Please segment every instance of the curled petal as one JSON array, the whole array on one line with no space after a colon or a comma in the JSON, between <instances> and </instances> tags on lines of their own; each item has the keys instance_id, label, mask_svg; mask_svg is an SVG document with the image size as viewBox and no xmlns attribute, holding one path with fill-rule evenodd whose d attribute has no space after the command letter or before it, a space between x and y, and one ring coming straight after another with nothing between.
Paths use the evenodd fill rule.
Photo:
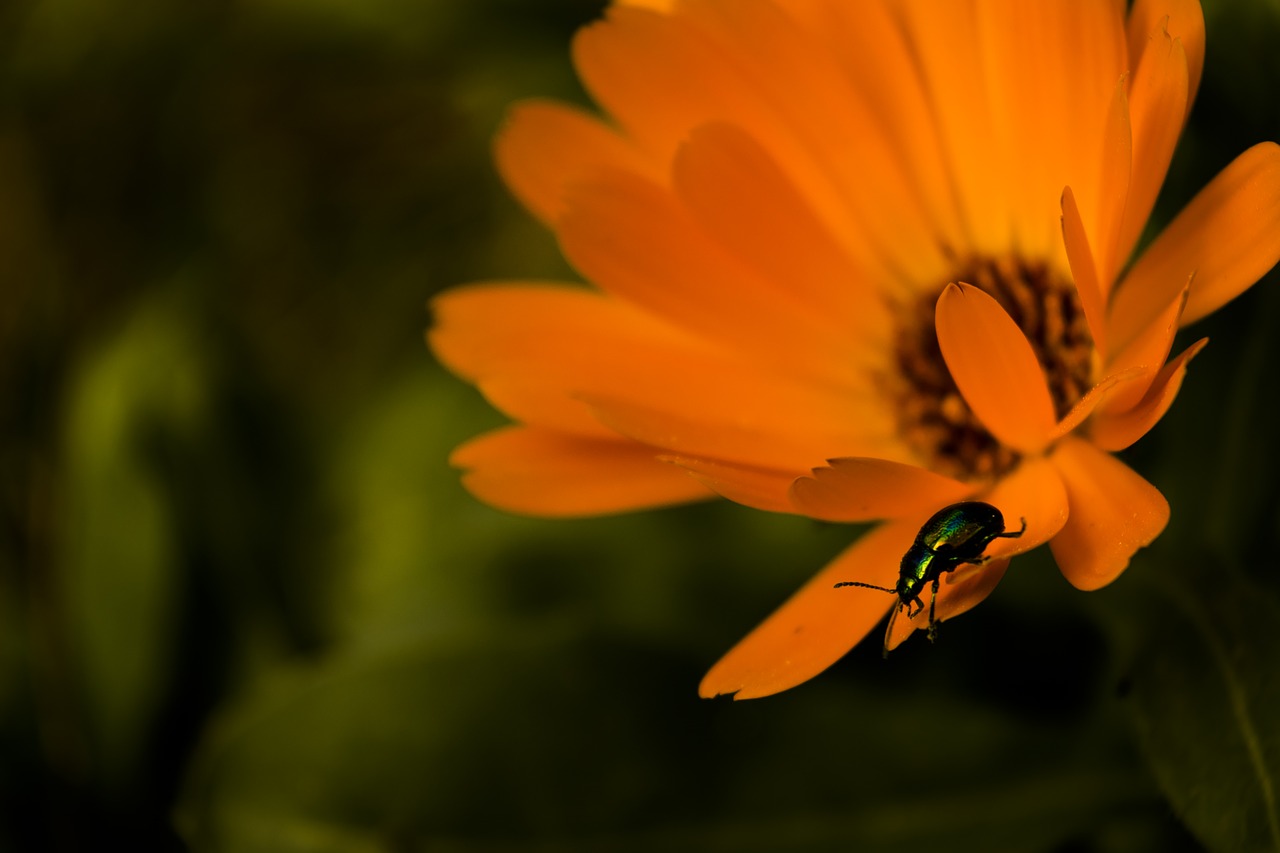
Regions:
<instances>
[{"instance_id":1,"label":"curled petal","mask_svg":"<svg viewBox=\"0 0 1280 853\"><path fill-rule=\"evenodd\" d=\"M830 460L828 466L813 469L811 476L797 479L791 487L790 498L795 509L807 516L828 521L853 522L915 515L961 499L973 491L971 486L918 467L878 458L849 457Z\"/></svg>"},{"instance_id":2,"label":"curled petal","mask_svg":"<svg viewBox=\"0 0 1280 853\"><path fill-rule=\"evenodd\" d=\"M1141 400L1130 409L1117 413L1103 413L1092 423L1092 438L1095 444L1107 451L1119 451L1131 445L1148 432L1163 416L1175 399L1184 378L1188 364L1207 343L1209 339L1205 338L1194 343L1176 358L1164 365Z\"/></svg>"},{"instance_id":3,"label":"curled petal","mask_svg":"<svg viewBox=\"0 0 1280 853\"><path fill-rule=\"evenodd\" d=\"M1084 440L1070 437L1060 443L1050 458L1060 475L1067 492L1069 516L1064 527L1049 545L1060 569L1070 583L1083 591L1097 589L1113 581L1127 566L1134 552L1154 541L1169 520L1169 504L1158 490L1121 462Z\"/></svg>"},{"instance_id":4,"label":"curled petal","mask_svg":"<svg viewBox=\"0 0 1280 853\"><path fill-rule=\"evenodd\" d=\"M1164 310L1194 273L1194 279L1182 321L1184 325L1211 313L1255 283L1280 259L1280 146L1268 141L1250 148L1235 159L1194 198L1139 258L1116 292L1111 307L1108 331L1114 352L1128 344Z\"/></svg>"},{"instance_id":5,"label":"curled petal","mask_svg":"<svg viewBox=\"0 0 1280 853\"><path fill-rule=\"evenodd\" d=\"M733 694L736 699L758 698L783 691L811 679L832 665L868 634L898 600L894 595L869 589L834 589L837 582L857 581L891 588L896 583L901 558L913 541L923 517L885 523L864 535L821 571L720 660L703 679L698 690L702 697Z\"/></svg>"},{"instance_id":6,"label":"curled petal","mask_svg":"<svg viewBox=\"0 0 1280 853\"><path fill-rule=\"evenodd\" d=\"M728 463L720 461L677 456L662 456L662 460L673 464L689 472L695 479L720 496L743 505L770 512L793 513L798 512L789 499L789 490L797 475L789 472Z\"/></svg>"},{"instance_id":7,"label":"curled petal","mask_svg":"<svg viewBox=\"0 0 1280 853\"><path fill-rule=\"evenodd\" d=\"M973 412L995 437L1005 444L1028 453L1037 452L1045 446L1055 425L1054 407L1043 372L1029 343L1020 329L994 298L975 287L965 284L949 284L937 301L936 330L941 351L954 380Z\"/></svg>"},{"instance_id":8,"label":"curled petal","mask_svg":"<svg viewBox=\"0 0 1280 853\"><path fill-rule=\"evenodd\" d=\"M532 427L507 427L480 436L455 449L449 463L465 470L462 480L466 488L480 500L509 512L548 517L573 517L599 515L688 502L712 497L712 492L682 470L656 459L654 450L632 442L571 436Z\"/></svg>"}]
</instances>

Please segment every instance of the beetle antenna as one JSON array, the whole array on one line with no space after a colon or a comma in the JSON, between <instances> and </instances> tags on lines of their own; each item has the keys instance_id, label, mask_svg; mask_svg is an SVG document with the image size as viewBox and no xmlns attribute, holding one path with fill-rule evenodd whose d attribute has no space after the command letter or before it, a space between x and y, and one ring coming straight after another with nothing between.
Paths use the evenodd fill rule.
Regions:
<instances>
[{"instance_id":1,"label":"beetle antenna","mask_svg":"<svg viewBox=\"0 0 1280 853\"><path fill-rule=\"evenodd\" d=\"M868 588L885 592L896 594L897 590L892 588L888 588L871 584L859 582L837 582L833 588L850 587L859 587Z\"/></svg>"}]
</instances>

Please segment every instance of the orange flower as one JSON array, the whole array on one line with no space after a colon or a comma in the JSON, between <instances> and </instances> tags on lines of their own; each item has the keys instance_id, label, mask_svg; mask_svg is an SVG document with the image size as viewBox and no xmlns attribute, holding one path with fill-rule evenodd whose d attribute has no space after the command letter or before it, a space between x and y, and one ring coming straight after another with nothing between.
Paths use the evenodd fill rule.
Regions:
<instances>
[{"instance_id":1,"label":"orange flower","mask_svg":"<svg viewBox=\"0 0 1280 853\"><path fill-rule=\"evenodd\" d=\"M1047 542L1066 579L1084 591L1109 584L1166 525L1170 508L1158 490L1111 455L1144 435L1168 409L1202 340L1169 360L1175 329L1213 311L1258 280L1280 258L1280 147L1260 143L1229 164L1130 266L1125 267L1155 201L1200 78L1205 34L1196 0L1107 0L884 0L630 0L578 34L573 53L581 78L610 120L547 101L518 105L496 143L497 163L510 188L558 237L563 253L595 288L563 284L477 284L440 296L429 341L440 359L518 423L460 446L453 458L473 494L499 508L550 516L616 512L718 496L757 508L843 522L882 520L726 655L704 678L702 695L764 696L799 684L827 668L869 632L897 600L878 593L832 589L837 580L893 586L901 558L925 517L966 496L990 502L1027 532L989 547L993 560L943 586L936 603L940 621L970 609L992 590L1013 555ZM890 648L927 623L928 612L895 622Z\"/></svg>"}]
</instances>

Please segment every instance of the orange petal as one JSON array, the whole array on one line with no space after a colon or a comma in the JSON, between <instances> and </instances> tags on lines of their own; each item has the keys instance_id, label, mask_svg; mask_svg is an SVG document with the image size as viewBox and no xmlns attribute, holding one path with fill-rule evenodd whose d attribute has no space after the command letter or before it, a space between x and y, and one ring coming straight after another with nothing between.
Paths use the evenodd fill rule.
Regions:
<instances>
[{"instance_id":1,"label":"orange petal","mask_svg":"<svg viewBox=\"0 0 1280 853\"><path fill-rule=\"evenodd\" d=\"M732 28L728 33L711 29L692 18L696 13L713 11L682 4L670 15L655 14L650 10L614 6L606 12L607 19L580 30L574 41L574 60L586 88L642 148L660 162L669 162L693 129L713 121L734 124L756 140L787 173L820 218L853 256L868 264L884 264L867 231L868 226L851 207L869 204L866 189L860 196L847 190L833 170L857 159L850 150L843 151L845 163L823 160L815 145L832 146L836 121L841 128L855 124L847 109L814 113L800 108L795 89L775 80L772 86L761 85L760 78L785 77L789 69L767 65L763 57L751 55ZM927 229L917 227L898 235L898 242L927 240ZM790 95L790 112L779 114L779 107L789 106L769 101L776 94ZM930 250L917 246L916 260L939 255L936 245ZM822 77L811 63L801 63L800 71ZM735 5L733 23L749 20ZM863 124L863 131L875 134L875 124ZM773 34L782 40L786 33L778 27Z\"/></svg>"},{"instance_id":2,"label":"orange petal","mask_svg":"<svg viewBox=\"0 0 1280 853\"><path fill-rule=\"evenodd\" d=\"M1188 72L1188 93L1185 110L1189 112L1197 92L1202 73L1205 53L1205 25L1200 0L1135 0L1129 13L1127 25L1128 49L1132 70L1139 71L1150 36L1160 28L1163 19L1168 18L1167 30L1170 36L1181 41L1185 53Z\"/></svg>"},{"instance_id":3,"label":"orange petal","mask_svg":"<svg viewBox=\"0 0 1280 853\"><path fill-rule=\"evenodd\" d=\"M473 495L492 506L515 513L552 517L587 516L621 512L706 499L713 494L702 484L677 467L656 459L654 450L631 442L581 438L531 427L513 426L482 435L455 449L449 463L465 470L461 481Z\"/></svg>"},{"instance_id":4,"label":"orange petal","mask_svg":"<svg viewBox=\"0 0 1280 853\"><path fill-rule=\"evenodd\" d=\"M889 413L868 403L852 407L856 421L833 419L804 423L793 408L742 407L739 400L731 399L724 388L710 387L705 389L708 400L725 399L726 406L747 416L740 419L714 414L714 404L702 410L691 405L678 406L627 400L623 388L611 393L585 394L581 397L601 423L638 442L672 451L672 455L715 459L761 468L802 472L820 463L832 454L871 455L896 455L901 452Z\"/></svg>"},{"instance_id":5,"label":"orange petal","mask_svg":"<svg viewBox=\"0 0 1280 853\"><path fill-rule=\"evenodd\" d=\"M698 223L734 255L743 260L781 291L796 295L823 319L838 326L842 333L866 340L868 350L887 345L881 340L891 320L867 271L860 268L829 232L791 180L756 140L732 125L718 123L697 128L678 152L673 167L674 190Z\"/></svg>"},{"instance_id":6,"label":"orange petal","mask_svg":"<svg viewBox=\"0 0 1280 853\"><path fill-rule=\"evenodd\" d=\"M796 509L789 500L789 490L797 475L790 472L739 465L711 460L676 456L665 456L660 458L688 471L694 478L720 496L740 504L769 512L796 513Z\"/></svg>"},{"instance_id":7,"label":"orange petal","mask_svg":"<svg viewBox=\"0 0 1280 853\"><path fill-rule=\"evenodd\" d=\"M1135 245L1149 217L1171 161L1189 106L1188 60L1182 42L1173 38L1161 28L1151 34L1140 62L1132 77L1132 86L1129 97L1132 126L1132 174L1119 235L1116 269Z\"/></svg>"},{"instance_id":8,"label":"orange petal","mask_svg":"<svg viewBox=\"0 0 1280 853\"><path fill-rule=\"evenodd\" d=\"M831 666L869 633L898 599L893 595L868 589L833 589L837 582L856 581L891 587L896 583L901 558L913 541L923 518L886 523L866 533L812 579L730 651L705 675L698 692L705 698L732 693L738 700L772 695L807 681Z\"/></svg>"},{"instance_id":9,"label":"orange petal","mask_svg":"<svg viewBox=\"0 0 1280 853\"><path fill-rule=\"evenodd\" d=\"M970 244L963 230L952 176L944 156L944 146L913 48L888 3L815 3L786 5L786 11L801 21L813 43L823 45L841 66L850 85L862 97L873 114L872 125L882 129L910 166L909 174L938 232L940 244L958 247Z\"/></svg>"},{"instance_id":10,"label":"orange petal","mask_svg":"<svg viewBox=\"0 0 1280 853\"><path fill-rule=\"evenodd\" d=\"M1068 186L1063 191L1061 199L1063 237L1072 275L1096 350L1103 356L1106 351L1105 328L1105 300L1103 288L1098 277L1097 267L1072 189Z\"/></svg>"},{"instance_id":11,"label":"orange petal","mask_svg":"<svg viewBox=\"0 0 1280 853\"><path fill-rule=\"evenodd\" d=\"M1044 447L1056 423L1053 405L1043 372L1029 343L1019 328L994 298L975 287L965 284L949 284L938 300L936 312L936 329L941 351L958 388L976 416L1001 443L1032 454Z\"/></svg>"},{"instance_id":12,"label":"orange petal","mask_svg":"<svg viewBox=\"0 0 1280 853\"><path fill-rule=\"evenodd\" d=\"M736 447L732 436L744 432L785 447L815 447L794 470L799 474L832 455L865 447L866 427L881 418L885 434L893 430L888 416L854 389L820 385L729 354L616 299L578 286L492 283L453 289L432 301L435 324L427 336L438 357L453 371L477 384L494 405L518 421L604 438L608 433L584 400L596 396L609 397L643 409L667 412L698 424L704 435L722 437L722 447L690 455L720 457L725 447Z\"/></svg>"},{"instance_id":13,"label":"orange petal","mask_svg":"<svg viewBox=\"0 0 1280 853\"><path fill-rule=\"evenodd\" d=\"M1007 229L1003 244L1008 245L1010 238L1027 254L1061 262L1057 201L1063 185L1073 185L1091 223L1098 199L1097 152L1094 141L1101 139L1107 104L1124 67L1122 4L1108 0L1084 3L1077 0L998 0L954 6L971 8L977 23L975 39L962 30L948 31L951 24L938 13L943 4L925 1L913 5L930 17L925 25L942 30L932 37L953 40L957 49L968 53L961 61L975 67L972 72L951 66L945 71L963 82L971 72L987 98L971 90L952 92L959 102L947 109L963 112L971 102L979 108L971 117L982 125L949 128L986 147L1003 183L992 188L1007 199L996 223Z\"/></svg>"},{"instance_id":14,"label":"orange petal","mask_svg":"<svg viewBox=\"0 0 1280 853\"><path fill-rule=\"evenodd\" d=\"M1154 540L1164 528L1169 518L1169 505L1158 490L1124 464L1084 440L1070 437L1059 444L1050 458L1058 471L1066 488L1069 511L1067 523L1050 544L1056 561L1067 580L1079 589L1092 590L1109 584L1125 569L1134 553Z\"/></svg>"},{"instance_id":15,"label":"orange petal","mask_svg":"<svg viewBox=\"0 0 1280 853\"><path fill-rule=\"evenodd\" d=\"M494 142L494 152L498 170L513 193L531 212L547 224L553 223L563 211L563 197L566 186L604 168L621 169L655 177L658 173L628 142L596 118L569 106L549 101L532 100L517 104L510 111Z\"/></svg>"},{"instance_id":16,"label":"orange petal","mask_svg":"<svg viewBox=\"0 0 1280 853\"><path fill-rule=\"evenodd\" d=\"M791 487L790 501L801 514L826 521L853 522L915 515L960 500L973 492L971 486L915 466L877 458L855 457L829 460L828 467L814 468L811 476L797 479Z\"/></svg>"},{"instance_id":17,"label":"orange petal","mask_svg":"<svg viewBox=\"0 0 1280 853\"><path fill-rule=\"evenodd\" d=\"M1125 215L1127 199L1133 180L1134 141L1126 79L1122 77L1116 84L1103 131L1103 141L1097 187L1093 190L1093 217L1087 221L1090 246L1093 252L1095 274L1105 306L1116 277L1123 261L1122 252L1128 253L1130 247L1121 245L1121 231Z\"/></svg>"},{"instance_id":18,"label":"orange petal","mask_svg":"<svg viewBox=\"0 0 1280 853\"><path fill-rule=\"evenodd\" d=\"M564 255L583 275L609 293L640 306L697 335L713 338L731 347L816 375L848 380L864 347L787 291L758 277L748 266L714 242L690 216L669 190L626 173L606 173L574 187L567 197L567 212L555 226Z\"/></svg>"},{"instance_id":19,"label":"orange petal","mask_svg":"<svg viewBox=\"0 0 1280 853\"><path fill-rule=\"evenodd\" d=\"M1189 280L1181 291L1164 311L1122 351L1116 354L1108 370L1113 372L1137 369L1140 373L1140 381L1130 382L1107 399L1102 411L1108 414L1119 414L1135 406L1145 395L1167 358L1184 310L1191 282Z\"/></svg>"},{"instance_id":20,"label":"orange petal","mask_svg":"<svg viewBox=\"0 0 1280 853\"><path fill-rule=\"evenodd\" d=\"M1051 434L1049 443L1053 443L1077 429L1099 407L1107 405L1112 396L1121 393L1130 386L1137 385L1145 388L1153 374L1152 370L1140 367L1130 367L1110 374L1098 382L1081 398L1055 427Z\"/></svg>"},{"instance_id":21,"label":"orange petal","mask_svg":"<svg viewBox=\"0 0 1280 853\"><path fill-rule=\"evenodd\" d=\"M1008 245L1012 224L1009 212L1013 186L1005 167L1004 151L993 144L990 131L997 116L990 101L982 63L975 61L974 50L981 42L975 4L920 2L900 4L896 9L903 17L903 24L918 61L924 85L932 103L949 170L950 179L956 183L962 218L975 252L992 252Z\"/></svg>"},{"instance_id":22,"label":"orange petal","mask_svg":"<svg viewBox=\"0 0 1280 853\"><path fill-rule=\"evenodd\" d=\"M1204 338L1191 345L1179 356L1165 364L1139 403L1126 411L1113 414L1105 413L1094 420L1091 431L1092 441L1104 450L1117 451L1127 448L1148 432L1163 416L1176 397L1186 372L1187 365L1207 343L1208 339Z\"/></svg>"},{"instance_id":23,"label":"orange petal","mask_svg":"<svg viewBox=\"0 0 1280 853\"><path fill-rule=\"evenodd\" d=\"M1192 200L1136 262L1113 298L1108 331L1115 352L1130 342L1167 307L1194 272L1195 276L1182 322L1186 325L1213 311L1252 285L1280 259L1280 146L1267 141L1250 148L1229 165Z\"/></svg>"},{"instance_id":24,"label":"orange petal","mask_svg":"<svg viewBox=\"0 0 1280 853\"><path fill-rule=\"evenodd\" d=\"M1022 519L1026 519L1026 529L1021 537L996 539L984 553L994 558L1008 557L1023 553L1043 544L1058 534L1068 518L1067 495L1056 469L1042 457L1031 457L1024 460L1020 466L1001 480L980 499L997 507L1005 519L1006 532L1018 531Z\"/></svg>"},{"instance_id":25,"label":"orange petal","mask_svg":"<svg viewBox=\"0 0 1280 853\"><path fill-rule=\"evenodd\" d=\"M686 3L680 10L715 46L720 61L740 75L740 86L758 97L771 116L770 127L743 125L756 138L767 143L766 130L780 143L778 130L785 129L792 145L824 173L825 182L847 208L846 217L868 236L869 242L903 281L929 280L940 276L948 263L912 180L912 165L904 157L902 147L889 138L864 99L841 71L837 57L802 29L784 4L768 0L735 0L731 3ZM784 147L770 147L779 163L791 165L792 159ZM734 116L719 110L708 116L734 120Z\"/></svg>"},{"instance_id":26,"label":"orange petal","mask_svg":"<svg viewBox=\"0 0 1280 853\"><path fill-rule=\"evenodd\" d=\"M978 566L966 566L954 573L958 576L954 582L940 584L933 608L935 624L940 624L964 613L981 603L995 588L1003 577L1009 565L1009 558L997 558ZM891 623L886 633L885 647L888 652L895 649L916 630L928 630L930 619L932 589L931 585L924 590L921 599L924 607L912 617L908 618L905 613L900 613Z\"/></svg>"}]
</instances>

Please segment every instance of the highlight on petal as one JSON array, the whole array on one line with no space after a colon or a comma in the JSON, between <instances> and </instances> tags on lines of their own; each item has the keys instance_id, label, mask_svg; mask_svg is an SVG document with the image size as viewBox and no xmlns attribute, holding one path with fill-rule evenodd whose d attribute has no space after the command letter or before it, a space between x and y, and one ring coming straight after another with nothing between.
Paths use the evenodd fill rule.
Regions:
<instances>
[{"instance_id":1,"label":"highlight on petal","mask_svg":"<svg viewBox=\"0 0 1280 853\"><path fill-rule=\"evenodd\" d=\"M478 499L509 512L548 517L574 517L607 514L689 502L713 497L711 490L680 469L656 459L654 450L628 441L577 437L531 427L511 426L482 435L458 447L449 459L452 465L464 469L463 484Z\"/></svg>"},{"instance_id":2,"label":"highlight on petal","mask_svg":"<svg viewBox=\"0 0 1280 853\"><path fill-rule=\"evenodd\" d=\"M1195 277L1182 321L1184 325L1209 314L1244 291L1271 269L1280 257L1280 146L1266 141L1248 149L1216 176L1183 210L1138 259L1113 297L1108 331L1114 349L1124 348L1165 308L1194 273Z\"/></svg>"},{"instance_id":3,"label":"highlight on petal","mask_svg":"<svg viewBox=\"0 0 1280 853\"><path fill-rule=\"evenodd\" d=\"M797 479L790 488L790 500L796 511L813 518L838 522L855 522L916 515L962 499L973 492L972 486L915 466L878 458L848 457L829 460L827 467L814 468L810 476Z\"/></svg>"},{"instance_id":4,"label":"highlight on petal","mask_svg":"<svg viewBox=\"0 0 1280 853\"><path fill-rule=\"evenodd\" d=\"M1097 589L1113 581L1127 566L1134 553L1154 540L1166 526L1170 513L1168 502L1158 490L1123 463L1084 440L1069 436L1060 443L1050 457L1066 489L1069 513L1066 524L1049 545L1060 570L1070 583L1084 591Z\"/></svg>"},{"instance_id":5,"label":"highlight on petal","mask_svg":"<svg viewBox=\"0 0 1280 853\"><path fill-rule=\"evenodd\" d=\"M564 192L572 183L604 169L624 170L656 178L658 174L655 165L645 159L631 144L599 119L567 105L541 99L517 103L510 111L494 142L494 152L497 168L507 186L523 205L549 226L564 212Z\"/></svg>"},{"instance_id":6,"label":"highlight on petal","mask_svg":"<svg viewBox=\"0 0 1280 853\"><path fill-rule=\"evenodd\" d=\"M789 499L789 490L797 475L791 472L733 464L721 461L678 456L660 456L659 458L683 469L708 488L722 497L743 505L770 512L793 513L798 512Z\"/></svg>"},{"instance_id":7,"label":"highlight on petal","mask_svg":"<svg viewBox=\"0 0 1280 853\"><path fill-rule=\"evenodd\" d=\"M1164 365L1141 400L1130 409L1116 413L1103 413L1092 423L1091 434L1093 442L1102 449L1115 452L1127 448L1143 436L1164 416L1179 391L1189 363L1207 344L1208 339L1204 338L1194 343L1177 357Z\"/></svg>"},{"instance_id":8,"label":"highlight on petal","mask_svg":"<svg viewBox=\"0 0 1280 853\"><path fill-rule=\"evenodd\" d=\"M924 516L885 523L869 531L822 570L721 659L703 678L698 693L705 698L729 694L740 700L775 694L811 679L835 663L867 635L899 599L893 594L858 588L834 589L837 582L858 581L891 588L896 582L901 558L913 541Z\"/></svg>"},{"instance_id":9,"label":"highlight on petal","mask_svg":"<svg viewBox=\"0 0 1280 853\"><path fill-rule=\"evenodd\" d=\"M1024 452L1037 452L1046 444L1055 424L1054 407L1043 372L1029 343L1021 330L994 298L969 284L949 284L937 302L936 327L938 341L945 361L963 397L979 420L1001 442Z\"/></svg>"}]
</instances>

